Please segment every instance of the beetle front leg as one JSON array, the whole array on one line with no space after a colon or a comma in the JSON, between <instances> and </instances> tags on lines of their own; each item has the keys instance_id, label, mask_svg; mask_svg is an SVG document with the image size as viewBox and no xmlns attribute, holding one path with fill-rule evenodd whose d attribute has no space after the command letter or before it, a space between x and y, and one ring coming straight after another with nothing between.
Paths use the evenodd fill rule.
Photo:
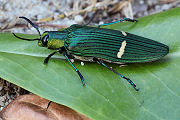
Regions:
<instances>
[{"instance_id":1,"label":"beetle front leg","mask_svg":"<svg viewBox=\"0 0 180 120\"><path fill-rule=\"evenodd\" d=\"M45 60L44 59L44 64L47 64L49 60L52 56L58 52L61 54L63 53L63 48L59 48L58 50L54 52L49 55L48 54L48 58L47 56Z\"/></svg>"},{"instance_id":2,"label":"beetle front leg","mask_svg":"<svg viewBox=\"0 0 180 120\"><path fill-rule=\"evenodd\" d=\"M48 58L47 56L45 60L44 59L44 64L47 64L49 60L52 56L58 52L59 51L56 51L54 52L49 55L48 54Z\"/></svg>"},{"instance_id":3,"label":"beetle front leg","mask_svg":"<svg viewBox=\"0 0 180 120\"><path fill-rule=\"evenodd\" d=\"M103 62L103 61L96 58L93 58L93 60L99 64L100 64L109 69L110 70L124 79L126 79L133 87L136 91L139 91L139 89L135 87L137 86L128 78L117 72Z\"/></svg>"}]
</instances>

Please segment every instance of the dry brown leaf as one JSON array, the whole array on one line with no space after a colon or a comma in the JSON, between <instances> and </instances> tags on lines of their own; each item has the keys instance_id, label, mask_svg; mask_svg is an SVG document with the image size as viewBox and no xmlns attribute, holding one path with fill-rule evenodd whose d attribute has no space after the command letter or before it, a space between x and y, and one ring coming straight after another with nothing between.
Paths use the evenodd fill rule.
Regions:
<instances>
[{"instance_id":1,"label":"dry brown leaf","mask_svg":"<svg viewBox=\"0 0 180 120\"><path fill-rule=\"evenodd\" d=\"M50 105L47 110L48 103L50 102L50 101L33 94L28 94L30 95L23 95L18 97L7 106L0 112L0 117L4 120L90 120L90 119L79 113L63 105L57 104L53 102Z\"/></svg>"}]
</instances>

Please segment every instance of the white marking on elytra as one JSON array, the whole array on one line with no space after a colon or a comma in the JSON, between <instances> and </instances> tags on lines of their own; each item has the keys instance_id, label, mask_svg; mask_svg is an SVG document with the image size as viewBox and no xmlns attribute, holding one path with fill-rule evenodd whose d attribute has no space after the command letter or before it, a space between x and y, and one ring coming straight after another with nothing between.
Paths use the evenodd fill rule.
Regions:
<instances>
[{"instance_id":1,"label":"white marking on elytra","mask_svg":"<svg viewBox=\"0 0 180 120\"><path fill-rule=\"evenodd\" d=\"M127 33L123 31L121 31L124 36L127 36Z\"/></svg>"},{"instance_id":2,"label":"white marking on elytra","mask_svg":"<svg viewBox=\"0 0 180 120\"><path fill-rule=\"evenodd\" d=\"M84 66L84 62L81 62L81 66Z\"/></svg>"},{"instance_id":3,"label":"white marking on elytra","mask_svg":"<svg viewBox=\"0 0 180 120\"><path fill-rule=\"evenodd\" d=\"M117 57L120 58L121 58L124 53L126 44L126 41L123 41L120 48L118 54L117 52Z\"/></svg>"}]
</instances>

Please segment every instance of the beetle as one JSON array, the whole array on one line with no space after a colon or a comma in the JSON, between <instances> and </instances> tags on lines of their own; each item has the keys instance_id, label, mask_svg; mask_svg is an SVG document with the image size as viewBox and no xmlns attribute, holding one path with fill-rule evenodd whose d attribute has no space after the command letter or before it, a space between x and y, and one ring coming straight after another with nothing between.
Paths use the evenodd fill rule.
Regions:
<instances>
[{"instance_id":1,"label":"beetle","mask_svg":"<svg viewBox=\"0 0 180 120\"><path fill-rule=\"evenodd\" d=\"M133 87L137 91L139 90L136 86L133 81L121 74L117 72L106 64L104 62L115 63L138 63L155 61L160 59L169 53L169 47L166 45L153 40L132 34L127 32L115 30L104 28L99 28L102 26L119 23L124 21L137 22L137 20L126 18L110 23L100 25L97 27L93 27L82 25L74 24L69 27L64 29L60 31L46 31L41 35L38 27L27 18L25 17L18 17L24 19L34 27L37 31L40 37L36 39L29 39L20 37L13 33L14 36L19 39L31 41L38 40L38 45L42 47L46 47L55 51L49 55L44 61L45 65L52 56L58 52L64 55L67 60L78 74L82 82L83 86L85 85L84 78L77 68L73 64L70 59L76 59L84 61L96 62L107 68L122 78L127 80Z\"/></svg>"}]
</instances>

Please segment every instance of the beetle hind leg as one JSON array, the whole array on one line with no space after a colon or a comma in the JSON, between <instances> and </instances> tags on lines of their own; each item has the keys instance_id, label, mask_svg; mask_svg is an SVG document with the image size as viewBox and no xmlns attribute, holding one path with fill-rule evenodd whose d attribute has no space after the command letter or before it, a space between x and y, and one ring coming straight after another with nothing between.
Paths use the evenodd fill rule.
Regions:
<instances>
[{"instance_id":1,"label":"beetle hind leg","mask_svg":"<svg viewBox=\"0 0 180 120\"><path fill-rule=\"evenodd\" d=\"M136 91L139 91L139 89L135 87L137 86L128 78L117 72L103 62L103 61L96 58L93 58L93 60L99 64L100 64L109 69L110 70L124 79L126 79L133 87Z\"/></svg>"}]
</instances>

